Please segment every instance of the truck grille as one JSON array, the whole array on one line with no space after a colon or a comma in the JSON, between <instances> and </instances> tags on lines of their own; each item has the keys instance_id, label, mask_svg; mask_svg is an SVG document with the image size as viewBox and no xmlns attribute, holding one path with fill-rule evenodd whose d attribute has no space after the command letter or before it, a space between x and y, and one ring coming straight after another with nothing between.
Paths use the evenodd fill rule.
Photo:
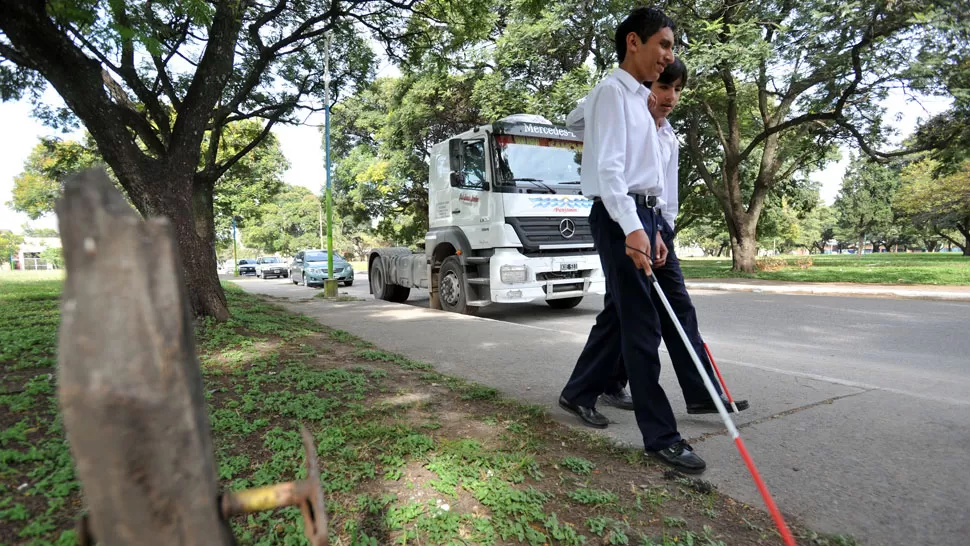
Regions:
<instances>
[{"instance_id":1,"label":"truck grille","mask_svg":"<svg viewBox=\"0 0 970 546\"><path fill-rule=\"evenodd\" d=\"M540 245L571 244L593 244L593 239L587 217L508 217L507 222L512 226L523 245L525 253L538 251ZM574 234L568 238L563 236L561 229L561 222L567 219L572 221L575 226ZM582 252L590 252L592 249L583 249Z\"/></svg>"}]
</instances>

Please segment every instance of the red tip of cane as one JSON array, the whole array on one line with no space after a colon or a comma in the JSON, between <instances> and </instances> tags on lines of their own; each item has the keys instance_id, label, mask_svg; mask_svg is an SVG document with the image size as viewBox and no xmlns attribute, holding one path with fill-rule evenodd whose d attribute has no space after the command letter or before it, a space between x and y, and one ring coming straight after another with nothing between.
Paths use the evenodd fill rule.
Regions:
<instances>
[{"instance_id":1,"label":"red tip of cane","mask_svg":"<svg viewBox=\"0 0 970 546\"><path fill-rule=\"evenodd\" d=\"M771 516L786 546L797 546L795 541L780 511L776 505L745 447L745 446L740 436L735 438L735 442L738 449L755 482L758 489L761 494Z\"/></svg>"}]
</instances>

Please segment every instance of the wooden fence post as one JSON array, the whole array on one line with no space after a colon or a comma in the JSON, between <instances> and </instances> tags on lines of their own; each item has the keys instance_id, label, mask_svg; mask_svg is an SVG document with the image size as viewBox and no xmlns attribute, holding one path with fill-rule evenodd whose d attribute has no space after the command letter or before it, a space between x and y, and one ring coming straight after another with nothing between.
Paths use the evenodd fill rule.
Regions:
<instances>
[{"instance_id":1,"label":"wooden fence post","mask_svg":"<svg viewBox=\"0 0 970 546\"><path fill-rule=\"evenodd\" d=\"M218 480L191 315L171 224L164 218L141 219L101 170L91 169L70 178L56 207L67 273L58 343L58 397L88 512L88 526L98 545L226 545L235 544L229 527L220 516Z\"/></svg>"}]
</instances>

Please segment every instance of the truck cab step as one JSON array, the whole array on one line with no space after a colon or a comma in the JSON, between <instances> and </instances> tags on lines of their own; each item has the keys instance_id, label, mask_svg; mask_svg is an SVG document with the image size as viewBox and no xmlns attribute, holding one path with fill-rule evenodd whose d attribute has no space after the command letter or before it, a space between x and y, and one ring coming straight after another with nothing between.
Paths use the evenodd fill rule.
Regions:
<instances>
[{"instance_id":1,"label":"truck cab step","mask_svg":"<svg viewBox=\"0 0 970 546\"><path fill-rule=\"evenodd\" d=\"M468 278L466 279L469 284L478 285L490 285L490 278L475 277L473 278Z\"/></svg>"},{"instance_id":2,"label":"truck cab step","mask_svg":"<svg viewBox=\"0 0 970 546\"><path fill-rule=\"evenodd\" d=\"M465 303L469 306L478 307L483 307L488 305L492 303L490 300L470 300Z\"/></svg>"},{"instance_id":3,"label":"truck cab step","mask_svg":"<svg viewBox=\"0 0 970 546\"><path fill-rule=\"evenodd\" d=\"M465 256L465 262L469 264L480 265L489 263L490 257L486 256Z\"/></svg>"}]
</instances>

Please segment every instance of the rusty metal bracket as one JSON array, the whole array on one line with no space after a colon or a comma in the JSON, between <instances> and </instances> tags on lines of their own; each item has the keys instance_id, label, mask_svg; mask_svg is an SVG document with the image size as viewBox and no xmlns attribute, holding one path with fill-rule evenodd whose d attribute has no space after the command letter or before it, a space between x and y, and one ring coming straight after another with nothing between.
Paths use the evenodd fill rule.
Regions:
<instances>
[{"instance_id":1,"label":"rusty metal bracket","mask_svg":"<svg viewBox=\"0 0 970 546\"><path fill-rule=\"evenodd\" d=\"M228 520L232 516L270 510L288 506L299 506L304 519L304 531L312 546L329 546L329 521L320 476L318 459L313 438L305 426L301 426L301 433L306 454L307 479L244 490L226 493L221 496L220 505L223 518Z\"/></svg>"}]
</instances>

